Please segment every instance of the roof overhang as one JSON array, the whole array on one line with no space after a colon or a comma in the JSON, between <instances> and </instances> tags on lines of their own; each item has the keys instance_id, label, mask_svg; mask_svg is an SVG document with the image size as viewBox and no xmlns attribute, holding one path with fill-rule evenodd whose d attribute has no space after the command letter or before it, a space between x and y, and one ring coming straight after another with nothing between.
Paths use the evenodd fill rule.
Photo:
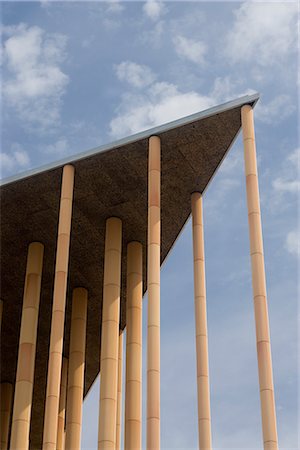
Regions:
<instances>
[{"instance_id":1,"label":"roof overhang","mask_svg":"<svg viewBox=\"0 0 300 450\"><path fill-rule=\"evenodd\" d=\"M144 254L144 292L146 288L147 210L147 169L148 139L152 134L161 137L162 153L161 206L162 216L161 220L162 230L161 263L165 259L190 215L190 194L195 191L204 192L235 139L241 127L241 107L246 104L255 105L260 95L246 96L175 121L134 135L37 169L3 180L1 184L1 297L4 302L4 308L2 329L1 380L14 383L16 368L27 250L28 244L33 241L41 241L45 247L39 320L31 433L31 448L39 448L41 440L47 368L57 230L62 167L69 162L75 166L74 202L71 235L64 354L68 356L71 293L74 287L82 286L89 290L85 382L85 395L99 372L100 341L105 220L113 215L121 218L123 223L122 289L121 302L121 329L125 328L126 280L126 248L128 241L137 240L142 243Z\"/></svg>"}]
</instances>

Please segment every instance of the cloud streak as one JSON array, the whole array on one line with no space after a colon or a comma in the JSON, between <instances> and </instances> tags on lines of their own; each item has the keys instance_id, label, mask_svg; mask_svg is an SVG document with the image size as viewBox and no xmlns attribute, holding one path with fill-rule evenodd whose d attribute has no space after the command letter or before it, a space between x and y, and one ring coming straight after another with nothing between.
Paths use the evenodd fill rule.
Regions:
<instances>
[{"instance_id":1,"label":"cloud streak","mask_svg":"<svg viewBox=\"0 0 300 450\"><path fill-rule=\"evenodd\" d=\"M31 130L46 130L57 125L60 121L60 115L61 101L70 78L62 70L60 65L65 58L66 38L63 34L48 34L42 28L35 26L31 27L23 23L17 26L4 27L4 33L7 37L3 46L4 75L3 86L3 96L8 106L14 110L22 123Z\"/></svg>"}]
</instances>

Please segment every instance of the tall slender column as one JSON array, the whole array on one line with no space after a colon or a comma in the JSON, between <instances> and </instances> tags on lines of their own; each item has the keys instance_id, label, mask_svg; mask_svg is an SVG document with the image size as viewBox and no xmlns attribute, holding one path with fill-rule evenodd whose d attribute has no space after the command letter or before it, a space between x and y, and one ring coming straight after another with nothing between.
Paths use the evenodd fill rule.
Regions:
<instances>
[{"instance_id":1,"label":"tall slender column","mask_svg":"<svg viewBox=\"0 0 300 450\"><path fill-rule=\"evenodd\" d=\"M66 441L65 446L66 450L79 450L81 441L82 413L82 408L84 385L85 348L86 344L87 299L89 294L85 288L76 288L73 293L71 323L70 340L69 361L68 380L67 401L66 424Z\"/></svg>"},{"instance_id":2,"label":"tall slender column","mask_svg":"<svg viewBox=\"0 0 300 450\"><path fill-rule=\"evenodd\" d=\"M147 352L147 443L147 450L160 450L160 191L161 159L160 138L156 136L152 136L149 140L148 185L148 299Z\"/></svg>"},{"instance_id":3,"label":"tall slender column","mask_svg":"<svg viewBox=\"0 0 300 450\"><path fill-rule=\"evenodd\" d=\"M100 400L98 447L99 450L116 449L116 432L117 398L118 366L118 349L119 327L120 305L121 265L122 231L122 223L120 219L112 217L106 221L106 229L104 267L103 296L102 324L101 353Z\"/></svg>"},{"instance_id":4,"label":"tall slender column","mask_svg":"<svg viewBox=\"0 0 300 450\"><path fill-rule=\"evenodd\" d=\"M204 248L203 223L203 218L202 197L200 193L196 192L191 196L192 214L193 244L194 272L194 290L195 312L196 344L197 374L198 406L198 418L199 450L211 450L211 426L210 403L209 373L208 354L207 318L206 307L206 294L205 271Z\"/></svg>"},{"instance_id":5,"label":"tall slender column","mask_svg":"<svg viewBox=\"0 0 300 450\"><path fill-rule=\"evenodd\" d=\"M43 443L43 450L56 450L60 386L61 380L62 356L64 329L66 296L69 256L69 249L71 225L73 196L74 174L74 167L70 165L65 165L63 170L59 217L56 259L53 300L48 368L45 408Z\"/></svg>"},{"instance_id":6,"label":"tall slender column","mask_svg":"<svg viewBox=\"0 0 300 450\"><path fill-rule=\"evenodd\" d=\"M123 352L123 335L122 332L119 336L118 359L118 378L117 401L117 411L116 434L116 450L120 450L121 446L121 439L122 405L122 386Z\"/></svg>"},{"instance_id":7,"label":"tall slender column","mask_svg":"<svg viewBox=\"0 0 300 450\"><path fill-rule=\"evenodd\" d=\"M241 111L243 135L247 199L250 242L250 248L252 272L252 279L256 329L257 353L258 363L261 405L263 438L265 450L274 449L278 449L278 443L274 394L270 339L267 299L264 260L260 207L256 153L254 128L253 111L251 106L245 104Z\"/></svg>"},{"instance_id":8,"label":"tall slender column","mask_svg":"<svg viewBox=\"0 0 300 450\"><path fill-rule=\"evenodd\" d=\"M1 426L0 430L1 442L1 450L7 450L8 448L9 431L10 425L12 405L13 393L13 387L11 383L2 382L1 385L0 399L1 401L1 420L0 424Z\"/></svg>"},{"instance_id":9,"label":"tall slender column","mask_svg":"<svg viewBox=\"0 0 300 450\"><path fill-rule=\"evenodd\" d=\"M142 297L143 293L142 260L142 245L138 242L130 242L127 247L127 289L126 312L126 379L125 402L125 450L140 450L142 447L142 348Z\"/></svg>"},{"instance_id":10,"label":"tall slender column","mask_svg":"<svg viewBox=\"0 0 300 450\"><path fill-rule=\"evenodd\" d=\"M34 242L29 245L28 250L26 272L24 288L22 313L19 344L18 358L14 399L11 439L11 448L15 450L27 450L29 447L29 436L33 388L36 348L41 282L44 247L41 243Z\"/></svg>"},{"instance_id":11,"label":"tall slender column","mask_svg":"<svg viewBox=\"0 0 300 450\"><path fill-rule=\"evenodd\" d=\"M64 357L62 361L62 365L61 384L60 388L59 407L58 419L57 438L57 450L65 450L65 422L66 400L67 388L68 366L68 359Z\"/></svg>"}]
</instances>

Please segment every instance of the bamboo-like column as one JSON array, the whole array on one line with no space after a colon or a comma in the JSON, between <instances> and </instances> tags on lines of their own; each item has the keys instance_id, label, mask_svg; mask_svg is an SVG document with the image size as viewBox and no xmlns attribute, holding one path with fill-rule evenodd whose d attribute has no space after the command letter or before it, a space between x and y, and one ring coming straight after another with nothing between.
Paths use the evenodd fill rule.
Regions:
<instances>
[{"instance_id":1,"label":"bamboo-like column","mask_svg":"<svg viewBox=\"0 0 300 450\"><path fill-rule=\"evenodd\" d=\"M123 360L123 335L122 332L119 336L118 359L118 378L117 401L117 410L116 433L116 450L120 450L121 446L121 434L122 412L122 382Z\"/></svg>"},{"instance_id":2,"label":"bamboo-like column","mask_svg":"<svg viewBox=\"0 0 300 450\"><path fill-rule=\"evenodd\" d=\"M149 140L148 181L148 313L147 336L147 431L146 444L147 450L160 450L160 193L161 159L160 138L156 136L152 136Z\"/></svg>"},{"instance_id":3,"label":"bamboo-like column","mask_svg":"<svg viewBox=\"0 0 300 450\"><path fill-rule=\"evenodd\" d=\"M60 388L59 407L58 419L57 438L57 450L65 450L65 430L66 400L67 388L68 366L68 359L63 356L62 365L61 384Z\"/></svg>"},{"instance_id":4,"label":"bamboo-like column","mask_svg":"<svg viewBox=\"0 0 300 450\"><path fill-rule=\"evenodd\" d=\"M200 193L196 192L191 195L192 217L193 243L194 273L194 290L195 312L196 344L197 374L198 406L198 418L199 450L209 450L212 448L211 443L211 425L210 402L209 372L208 353L207 317L206 306L206 294L205 271L203 219L203 212L202 197Z\"/></svg>"},{"instance_id":5,"label":"bamboo-like column","mask_svg":"<svg viewBox=\"0 0 300 450\"><path fill-rule=\"evenodd\" d=\"M13 387L11 383L3 382L1 385L0 399L1 401L1 409L0 434L1 450L7 450L8 448L9 431L10 427L11 415L12 409L13 391Z\"/></svg>"},{"instance_id":6,"label":"bamboo-like column","mask_svg":"<svg viewBox=\"0 0 300 450\"><path fill-rule=\"evenodd\" d=\"M35 362L37 333L39 309L44 247L41 243L34 242L29 245L28 250L26 271L24 287L22 314L19 342L19 346L15 388L12 423L11 438L11 448L14 450L27 450L29 447L29 436L31 415Z\"/></svg>"},{"instance_id":7,"label":"bamboo-like column","mask_svg":"<svg viewBox=\"0 0 300 450\"><path fill-rule=\"evenodd\" d=\"M142 245L138 242L130 242L127 247L127 288L126 311L126 379L125 402L125 450L141 450L142 446L142 347L142 317L143 273L142 258Z\"/></svg>"},{"instance_id":8,"label":"bamboo-like column","mask_svg":"<svg viewBox=\"0 0 300 450\"><path fill-rule=\"evenodd\" d=\"M65 165L63 170L59 217L54 286L51 329L47 381L47 387L45 405L44 430L43 437L43 450L56 450L60 387L61 381L62 357L64 330L66 297L68 270L70 237L71 227L73 197L74 175L74 167L70 165Z\"/></svg>"},{"instance_id":9,"label":"bamboo-like column","mask_svg":"<svg viewBox=\"0 0 300 450\"><path fill-rule=\"evenodd\" d=\"M119 329L120 307L121 264L122 234L122 223L120 219L114 217L107 219L106 224L105 250L104 263L103 298L102 323L101 351L100 401L98 443L98 450L111 449L115 450L116 446L116 433L117 399L118 367L118 349Z\"/></svg>"},{"instance_id":10,"label":"bamboo-like column","mask_svg":"<svg viewBox=\"0 0 300 450\"><path fill-rule=\"evenodd\" d=\"M253 110L250 105L244 105L241 110L244 149L245 169L249 228L253 294L255 314L256 331L257 351L260 391L262 422L263 438L265 450L274 449L278 449L278 444L273 377L270 338L265 273L261 219L256 154L255 137L254 129Z\"/></svg>"},{"instance_id":11,"label":"bamboo-like column","mask_svg":"<svg viewBox=\"0 0 300 450\"><path fill-rule=\"evenodd\" d=\"M66 423L66 439L65 446L66 450L79 450L81 441L82 415L82 408L84 385L85 352L86 340L87 305L88 293L86 289L81 288L76 288L73 292L70 339L69 362L68 379L67 400Z\"/></svg>"}]
</instances>

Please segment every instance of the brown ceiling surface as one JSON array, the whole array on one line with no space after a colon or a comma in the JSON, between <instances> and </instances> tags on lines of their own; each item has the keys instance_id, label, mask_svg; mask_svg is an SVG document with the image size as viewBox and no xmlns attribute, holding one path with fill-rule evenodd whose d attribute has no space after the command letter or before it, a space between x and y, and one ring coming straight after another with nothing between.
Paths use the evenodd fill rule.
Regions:
<instances>
[{"instance_id":1,"label":"brown ceiling surface","mask_svg":"<svg viewBox=\"0 0 300 450\"><path fill-rule=\"evenodd\" d=\"M78 285L87 288L89 293L86 356L85 395L99 372L99 361L101 326L103 264L105 223L107 217L116 216L123 220L123 236L121 326L122 330L126 322L125 294L126 284L126 244L133 239L143 243L144 257L144 292L146 288L147 186L147 162L148 140L145 138L73 162L75 169L74 198L65 333L64 354L68 356L71 291ZM58 167L2 186L1 191L1 297L4 302L1 357L1 380L15 383L19 332L26 261L27 245L33 241L41 241L45 247L39 320L31 430L31 449L41 448L48 355L59 202L62 168ZM195 190L203 192L241 127L240 106L170 130L159 133L162 145L161 207L162 215L162 236L161 263L165 259L190 214L190 195Z\"/></svg>"}]
</instances>

